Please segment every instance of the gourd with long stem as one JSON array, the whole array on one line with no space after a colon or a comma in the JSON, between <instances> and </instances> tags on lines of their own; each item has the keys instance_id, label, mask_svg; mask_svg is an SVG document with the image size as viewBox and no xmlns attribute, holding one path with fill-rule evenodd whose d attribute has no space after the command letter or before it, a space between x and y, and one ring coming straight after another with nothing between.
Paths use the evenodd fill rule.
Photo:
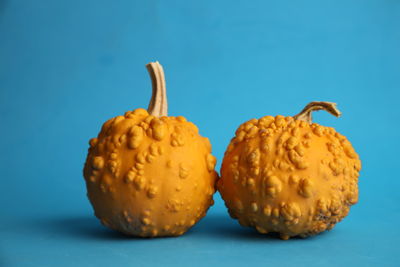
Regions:
<instances>
[{"instance_id":1,"label":"gourd with long stem","mask_svg":"<svg viewBox=\"0 0 400 267\"><path fill-rule=\"evenodd\" d=\"M167 236L174 236L181 235L203 217L213 201L212 197L215 191L214 187L217 175L214 169L216 161L215 157L211 155L211 146L208 139L199 135L197 127L182 116L174 117L167 117L167 104L166 89L163 68L158 62L147 64L153 86L152 97L147 111L141 108L127 112L122 116L118 116L105 122L98 136L90 140L90 145L84 169L84 176L86 181L88 196L96 215L105 226L127 234L144 237Z\"/></svg>"}]
</instances>

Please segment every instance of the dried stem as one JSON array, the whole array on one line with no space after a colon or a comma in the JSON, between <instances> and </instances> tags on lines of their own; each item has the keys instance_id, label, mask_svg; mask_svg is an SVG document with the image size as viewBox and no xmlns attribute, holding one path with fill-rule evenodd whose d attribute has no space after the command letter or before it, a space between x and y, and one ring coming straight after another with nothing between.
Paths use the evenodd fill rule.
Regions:
<instances>
[{"instance_id":1,"label":"dried stem","mask_svg":"<svg viewBox=\"0 0 400 267\"><path fill-rule=\"evenodd\" d=\"M307 122L311 124L312 122L312 112L315 111L320 110L324 110L337 117L341 117L341 112L337 109L336 104L337 103L327 102L310 102L300 113L294 116L294 119L298 120L302 120Z\"/></svg>"},{"instance_id":2,"label":"dried stem","mask_svg":"<svg viewBox=\"0 0 400 267\"><path fill-rule=\"evenodd\" d=\"M152 62L146 65L152 81L152 96L148 107L148 111L151 115L159 117L168 115L168 108L166 90L166 86L163 68L157 60L156 62Z\"/></svg>"}]
</instances>

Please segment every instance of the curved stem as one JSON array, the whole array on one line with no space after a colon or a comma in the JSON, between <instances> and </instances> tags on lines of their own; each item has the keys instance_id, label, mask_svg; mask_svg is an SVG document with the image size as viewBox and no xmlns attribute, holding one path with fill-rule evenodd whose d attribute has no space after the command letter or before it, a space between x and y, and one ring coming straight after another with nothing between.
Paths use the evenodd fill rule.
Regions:
<instances>
[{"instance_id":1,"label":"curved stem","mask_svg":"<svg viewBox=\"0 0 400 267\"><path fill-rule=\"evenodd\" d=\"M300 113L294 116L294 119L298 120L302 120L307 122L311 124L312 122L312 112L315 111L320 110L324 110L337 117L341 117L341 112L337 109L336 104L337 103L327 102L310 102Z\"/></svg>"},{"instance_id":2,"label":"curved stem","mask_svg":"<svg viewBox=\"0 0 400 267\"><path fill-rule=\"evenodd\" d=\"M150 75L152 82L152 96L147 110L151 115L159 117L163 116L167 116L168 112L168 108L166 90L166 86L163 68L157 60L156 62L150 62L146 67Z\"/></svg>"}]
</instances>

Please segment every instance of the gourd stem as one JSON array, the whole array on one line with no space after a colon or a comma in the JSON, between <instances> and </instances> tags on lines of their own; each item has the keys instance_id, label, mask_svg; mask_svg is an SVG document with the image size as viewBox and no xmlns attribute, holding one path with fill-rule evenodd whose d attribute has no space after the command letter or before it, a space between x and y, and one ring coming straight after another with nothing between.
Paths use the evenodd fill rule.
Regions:
<instances>
[{"instance_id":1,"label":"gourd stem","mask_svg":"<svg viewBox=\"0 0 400 267\"><path fill-rule=\"evenodd\" d=\"M320 102L314 101L316 102L311 102L308 104L306 106L300 113L294 116L294 119L298 120L302 120L311 124L312 122L312 112L315 111L320 110L324 110L337 117L341 117L341 112L337 109L336 104L337 103L327 102Z\"/></svg>"},{"instance_id":2,"label":"gourd stem","mask_svg":"<svg viewBox=\"0 0 400 267\"><path fill-rule=\"evenodd\" d=\"M152 83L152 96L147 110L148 110L149 114L157 117L166 116L168 115L168 108L166 90L166 86L163 68L157 60L156 62L150 62L146 67L150 75Z\"/></svg>"}]
</instances>

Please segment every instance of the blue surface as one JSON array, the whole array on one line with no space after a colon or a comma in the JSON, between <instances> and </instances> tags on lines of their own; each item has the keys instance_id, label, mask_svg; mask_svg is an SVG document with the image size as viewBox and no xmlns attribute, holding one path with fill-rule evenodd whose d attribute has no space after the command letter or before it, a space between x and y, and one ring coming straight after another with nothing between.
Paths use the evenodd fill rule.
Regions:
<instances>
[{"instance_id":1,"label":"blue surface","mask_svg":"<svg viewBox=\"0 0 400 267\"><path fill-rule=\"evenodd\" d=\"M0 201L0 266L175 266L236 265L302 266L400 266L400 214L399 143L400 51L400 0L281 1L77 1L22 1L0 0L0 166L1 170ZM86 195L82 171L90 138L95 136L106 119L139 107L147 107L151 86L144 64L158 59L165 67L171 116L183 115L199 126L202 135L210 138L219 166L225 149L237 126L245 120L266 115L294 115L310 100L337 101L344 117L337 119L323 112L314 115L316 122L334 127L352 142L363 163L360 181L360 199L347 218L331 231L306 240L296 239L285 241L256 234L253 230L241 227L228 216L219 195L207 216L184 236L177 238L153 239L138 239L126 238L101 226L94 217Z\"/></svg>"}]
</instances>

